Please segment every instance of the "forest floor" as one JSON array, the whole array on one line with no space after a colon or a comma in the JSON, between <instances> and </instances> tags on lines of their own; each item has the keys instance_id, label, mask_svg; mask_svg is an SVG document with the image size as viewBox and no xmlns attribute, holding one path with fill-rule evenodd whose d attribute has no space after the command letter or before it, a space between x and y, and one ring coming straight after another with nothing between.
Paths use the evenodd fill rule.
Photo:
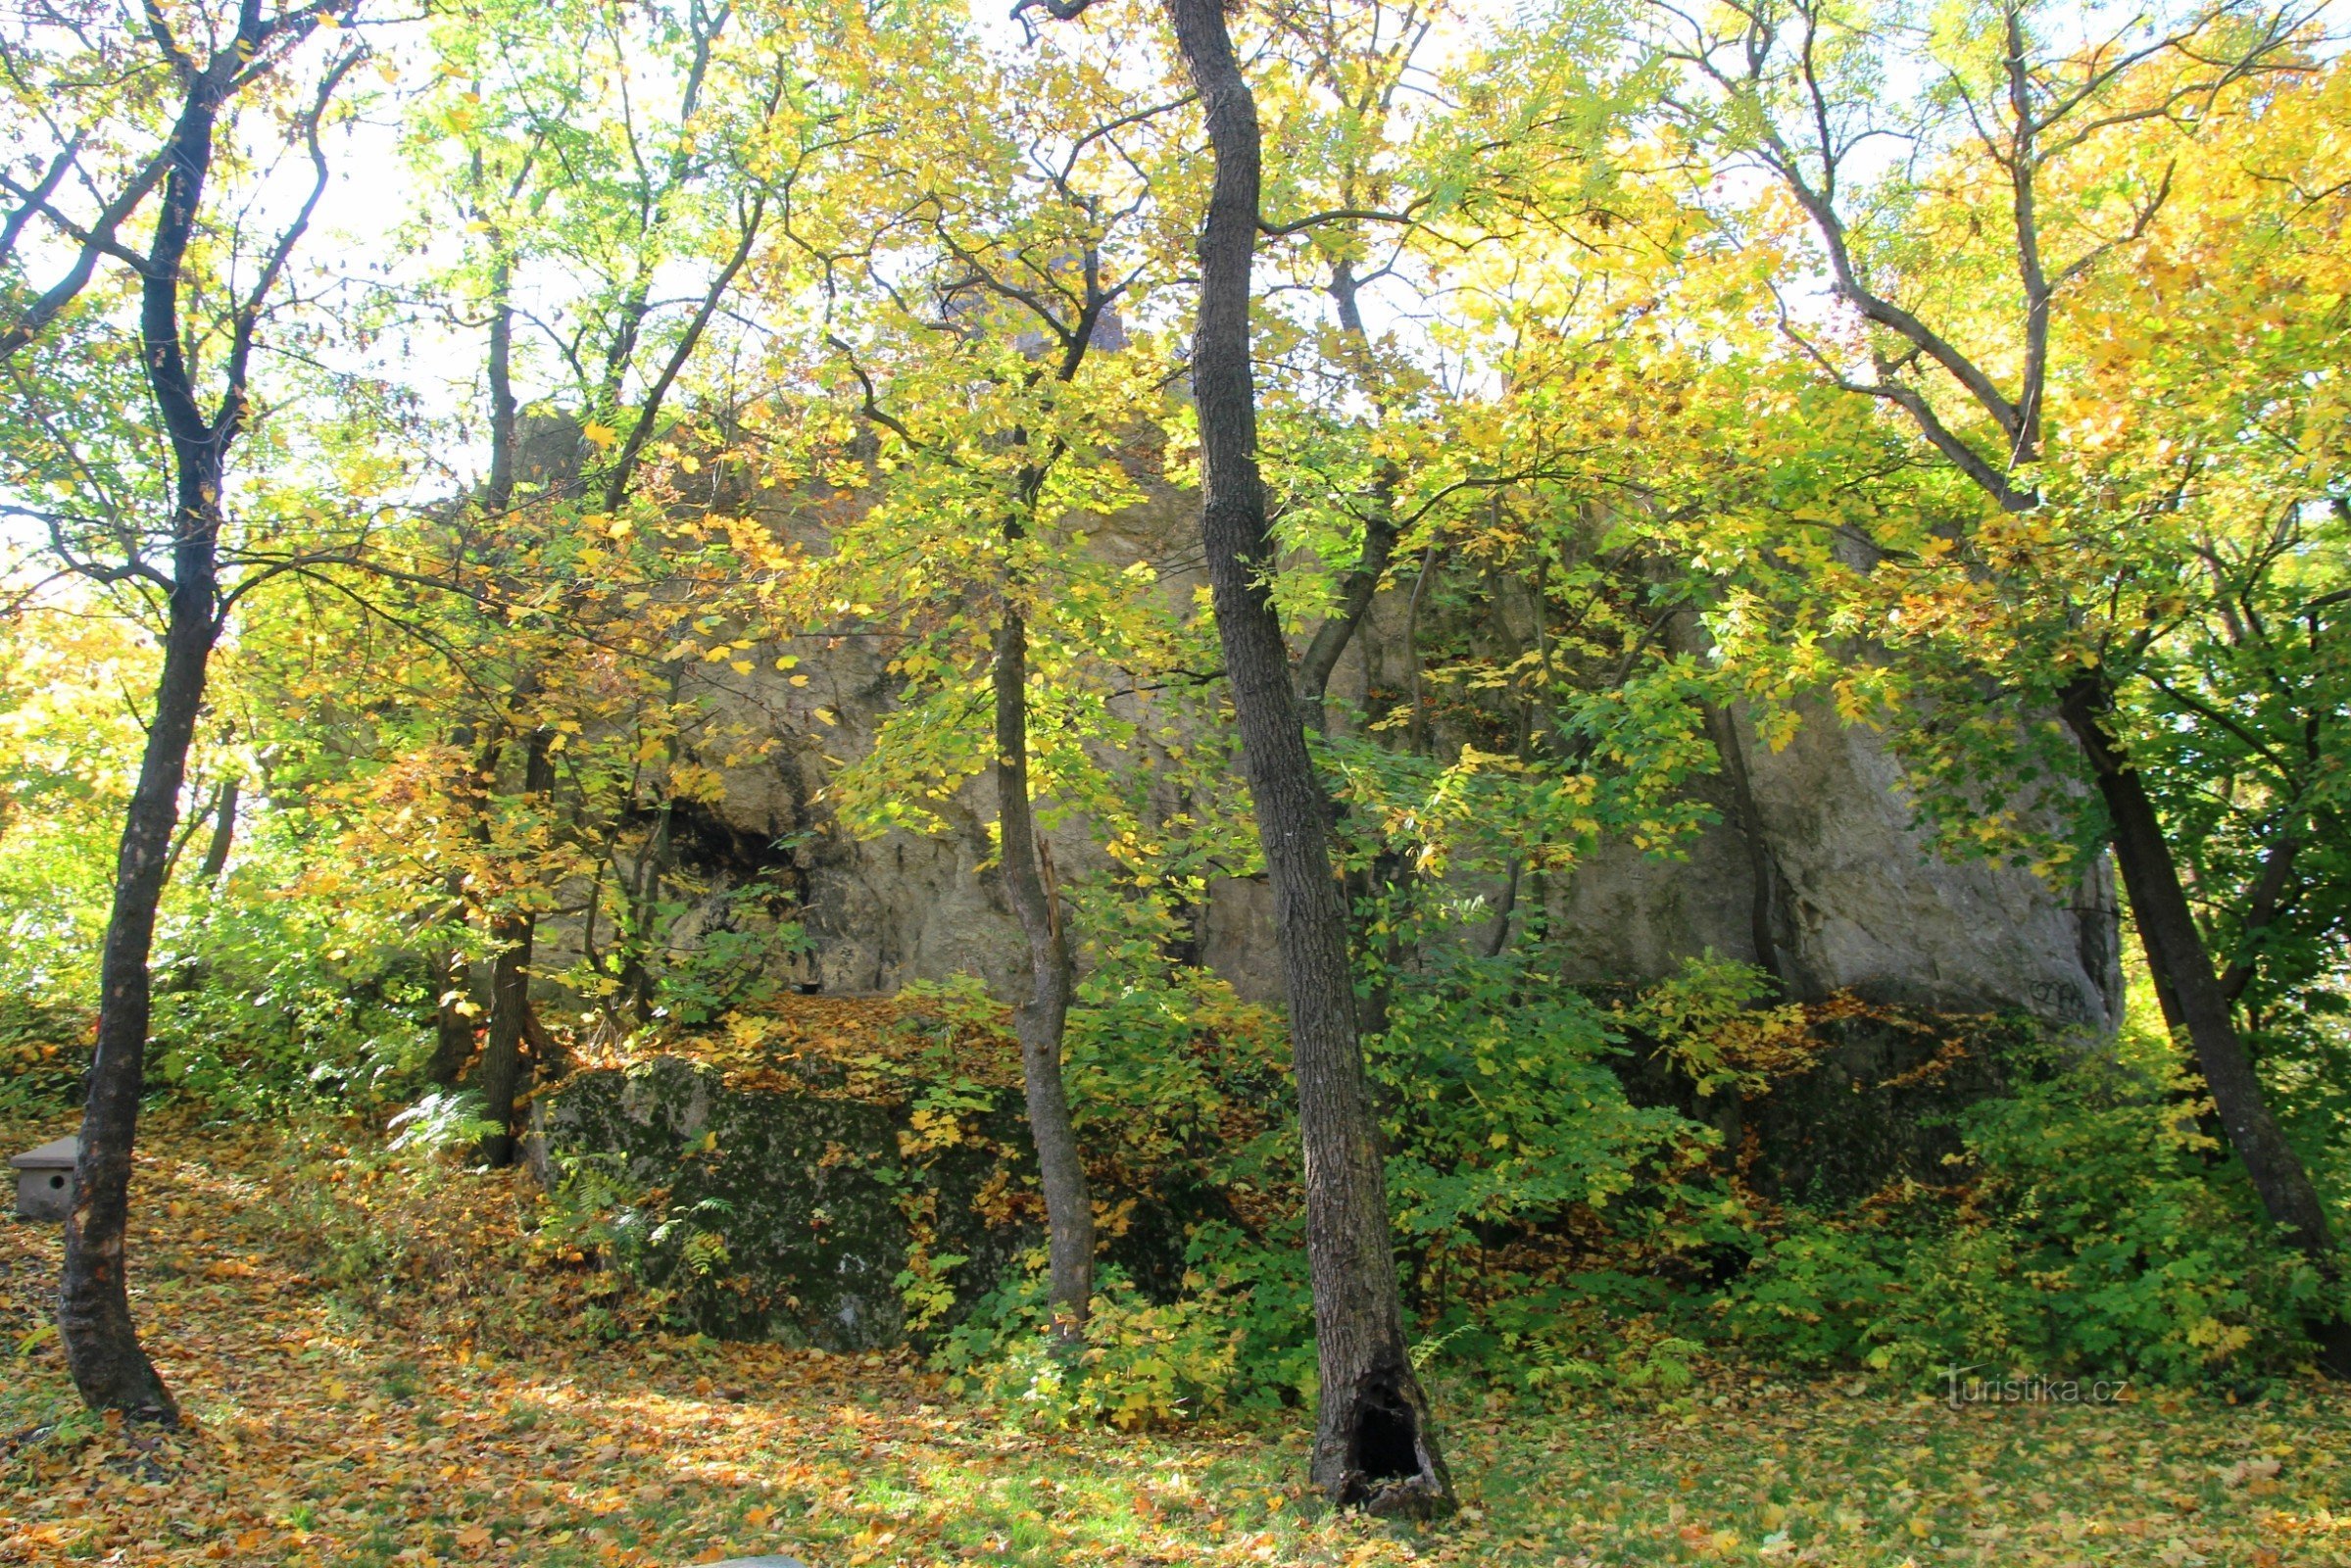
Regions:
<instances>
[{"instance_id":1,"label":"forest floor","mask_svg":"<svg viewBox=\"0 0 2351 1568\"><path fill-rule=\"evenodd\" d=\"M279 1141L166 1117L152 1128L138 1167L132 1259L135 1304L148 1344L190 1420L175 1436L121 1430L78 1410L48 1318L61 1246L55 1226L0 1222L0 1563L677 1565L741 1553L790 1551L814 1567L962 1562L1146 1564L1972 1564L2351 1565L2351 1397L2326 1389L2280 1389L2249 1401L2155 1394L2102 1406L1976 1406L1839 1381L1797 1387L1726 1371L1662 1407L1536 1411L1465 1384L1439 1386L1445 1432L1466 1507L1454 1522L1421 1529L1331 1516L1302 1489L1303 1437L1295 1427L1206 1426L1172 1434L1037 1433L941 1394L937 1379L906 1361L653 1336L603 1343L564 1328L565 1306L519 1279L507 1179L446 1175L440 1218L468 1239L368 1281L334 1283L316 1234L323 1213L367 1214L366 1198L321 1206L321 1186L377 1190L384 1227L414 1223L384 1161L323 1166ZM67 1129L0 1119L13 1150Z\"/></svg>"}]
</instances>

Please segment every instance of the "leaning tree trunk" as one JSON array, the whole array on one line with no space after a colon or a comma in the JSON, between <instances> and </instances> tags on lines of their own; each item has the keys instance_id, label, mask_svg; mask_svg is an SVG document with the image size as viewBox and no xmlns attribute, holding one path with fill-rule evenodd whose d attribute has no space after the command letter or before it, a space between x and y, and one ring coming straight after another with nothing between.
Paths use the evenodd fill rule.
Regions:
<instances>
[{"instance_id":1,"label":"leaning tree trunk","mask_svg":"<svg viewBox=\"0 0 2351 1568\"><path fill-rule=\"evenodd\" d=\"M326 164L318 139L318 118L355 54L327 73L306 127L317 183L230 316L217 409L209 416L200 408L181 330L180 285L225 98L260 71L257 60L273 35L302 38L336 7L321 5L265 20L257 3L240 9L238 27L200 70L179 48L160 8L148 8L150 30L180 67L185 93L170 139L162 201L139 273L139 361L169 446L172 481L171 559L163 662L153 713L121 842L112 909L102 951L100 1011L77 1159L75 1200L67 1220L58 1323L70 1372L87 1404L134 1419L176 1424L175 1403L137 1341L124 1273L128 1190L151 1007L150 956L158 909L170 864L180 792L222 612L219 581L219 546L227 453L245 425L250 356L263 306L326 187ZM125 568L148 569L134 552Z\"/></svg>"},{"instance_id":2,"label":"leaning tree trunk","mask_svg":"<svg viewBox=\"0 0 2351 1568\"><path fill-rule=\"evenodd\" d=\"M173 582L157 701L120 846L114 900L102 952L101 1005L76 1166L74 1204L66 1225L66 1255L59 1309L60 1335L75 1386L88 1405L169 1425L177 1423L176 1404L139 1344L126 1297L125 1243L129 1180L151 1010L150 952L186 765L218 629L217 538L220 471L217 451L183 451L179 482Z\"/></svg>"},{"instance_id":3,"label":"leaning tree trunk","mask_svg":"<svg viewBox=\"0 0 2351 1568\"><path fill-rule=\"evenodd\" d=\"M242 423L244 322L229 360L226 391L218 416L208 419L196 405L179 334L178 288L181 269L207 180L224 77L210 70L192 82L174 127L164 200L142 272L140 325L142 367L168 435L173 471L172 574L157 700L120 845L113 903L102 952L100 1011L76 1164L74 1204L67 1219L58 1322L70 1371L86 1404L136 1419L176 1425L176 1405L139 1342L126 1296L125 1244L129 1183L151 1008L150 954L178 813L178 801L219 626L218 545L225 454Z\"/></svg>"},{"instance_id":4,"label":"leaning tree trunk","mask_svg":"<svg viewBox=\"0 0 2351 1568\"><path fill-rule=\"evenodd\" d=\"M2111 821L2113 846L2152 972L2165 981L2224 1126L2271 1220L2330 1283L2341 1278L2341 1263L2322 1200L2307 1169L2269 1110L2261 1084L2230 1013L2229 1001L2205 949L2158 813L2141 778L2103 724L2112 700L2102 678L2093 672L2076 679L2061 694L2061 713L2088 760ZM2351 1377L2351 1325L2335 1316L2310 1324L2327 1370Z\"/></svg>"},{"instance_id":5,"label":"leaning tree trunk","mask_svg":"<svg viewBox=\"0 0 2351 1568\"><path fill-rule=\"evenodd\" d=\"M1452 1507L1450 1486L1404 1339L1377 1130L1354 1023L1344 906L1328 857L1326 807L1306 747L1286 647L1268 587L1274 564L1258 466L1249 336L1250 275L1258 220L1260 138L1254 99L1239 69L1219 0L1169 0L1178 41L1204 107L1214 160L1213 186L1200 248L1201 286L1192 367L1203 460L1203 536L1219 631L1262 846L1276 897L1276 926L1287 987L1304 1168L1308 1257L1316 1319L1321 1389L1311 1475L1337 1501L1384 1512L1433 1512Z\"/></svg>"},{"instance_id":6,"label":"leaning tree trunk","mask_svg":"<svg viewBox=\"0 0 2351 1568\"><path fill-rule=\"evenodd\" d=\"M1091 1196L1065 1092L1061 1062L1064 1028L1071 993L1072 967L1066 938L1040 871L1028 776L1026 626L1022 614L1007 606L997 635L993 670L1002 875L1028 943L1032 980L1030 997L1015 1011L1015 1025L1021 1048L1026 1104L1047 1208L1051 1298L1055 1338L1065 1346L1081 1340L1090 1305L1095 1240Z\"/></svg>"},{"instance_id":7,"label":"leaning tree trunk","mask_svg":"<svg viewBox=\"0 0 2351 1568\"><path fill-rule=\"evenodd\" d=\"M522 1051L529 1029L529 968L535 937L536 914L526 904L494 917L490 933L498 948L492 970L490 1011L477 1082L483 1101L483 1118L493 1126L480 1145L480 1156L493 1167L512 1164L516 1145L512 1130L516 1099L526 1077ZM535 729L526 742L523 798L526 808L536 809L553 789L554 775L550 732Z\"/></svg>"}]
</instances>

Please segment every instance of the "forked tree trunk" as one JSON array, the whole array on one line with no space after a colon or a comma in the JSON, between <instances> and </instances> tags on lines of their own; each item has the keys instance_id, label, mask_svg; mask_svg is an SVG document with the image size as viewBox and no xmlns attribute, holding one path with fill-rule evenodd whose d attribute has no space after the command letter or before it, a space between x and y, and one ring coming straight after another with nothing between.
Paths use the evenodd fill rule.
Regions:
<instances>
[{"instance_id":1,"label":"forked tree trunk","mask_svg":"<svg viewBox=\"0 0 2351 1568\"><path fill-rule=\"evenodd\" d=\"M1072 964L1053 900L1041 877L1028 777L1026 627L1020 612L1005 609L994 649L994 719L1003 880L1025 935L1030 955L1031 994L1014 1014L1022 1057L1027 1114L1038 1157L1048 1220L1050 1284L1055 1337L1065 1345L1081 1340L1090 1306L1095 1241L1091 1195L1068 1105L1062 1072L1062 1044L1071 992Z\"/></svg>"},{"instance_id":2,"label":"forked tree trunk","mask_svg":"<svg viewBox=\"0 0 2351 1568\"><path fill-rule=\"evenodd\" d=\"M129 1183L151 1011L149 955L178 817L178 799L219 628L218 541L225 453L242 422L241 362L232 354L227 393L218 417L207 419L195 404L179 337L178 281L209 170L224 77L210 71L192 81L175 125L164 196L141 283L141 363L169 438L173 472L172 567L163 661L153 714L120 845L113 903L102 952L100 1010L76 1165L74 1202L67 1220L58 1323L69 1369L86 1404L139 1420L177 1424L176 1404L138 1341L127 1298L125 1237Z\"/></svg>"},{"instance_id":3,"label":"forked tree trunk","mask_svg":"<svg viewBox=\"0 0 2351 1568\"><path fill-rule=\"evenodd\" d=\"M479 1152L484 1161L495 1168L513 1163L516 1145L512 1130L516 1099L527 1078L522 1051L529 1029L529 968L535 937L535 912L523 906L494 917L490 933L498 948L492 968L490 1012L477 1083L483 1099L483 1116L494 1128L482 1140ZM526 742L522 799L528 808L537 809L553 790L554 776L550 732L535 729Z\"/></svg>"},{"instance_id":4,"label":"forked tree trunk","mask_svg":"<svg viewBox=\"0 0 2351 1568\"><path fill-rule=\"evenodd\" d=\"M1314 1481L1339 1503L1396 1513L1449 1511L1453 1497L1403 1333L1376 1123L1355 1030L1344 906L1328 856L1326 807L1306 747L1286 647L1269 590L1274 562L1258 466L1249 336L1250 273L1258 222L1260 140L1255 105L1233 51L1220 0L1169 0L1180 48L1203 103L1214 159L1213 186L1200 248L1202 283L1192 366L1203 460L1203 537L1219 630L1262 848L1276 896L1276 926L1287 987L1304 1169L1308 1257L1316 1318L1320 1396L1311 1470Z\"/></svg>"},{"instance_id":5,"label":"forked tree trunk","mask_svg":"<svg viewBox=\"0 0 2351 1568\"><path fill-rule=\"evenodd\" d=\"M2089 761L2111 822L2115 854L2152 972L2164 978L2228 1136L2271 1220L2330 1283L2340 1279L2341 1263L2322 1200L2303 1162L2271 1114L2255 1069L2231 1017L2229 1000L2205 948L2157 811L2140 775L2109 736L2103 720L2112 701L2102 678L2094 672L2077 678L2060 695L2061 713ZM2328 1371L2351 1377L2351 1325L2331 1316L2309 1325Z\"/></svg>"}]
</instances>

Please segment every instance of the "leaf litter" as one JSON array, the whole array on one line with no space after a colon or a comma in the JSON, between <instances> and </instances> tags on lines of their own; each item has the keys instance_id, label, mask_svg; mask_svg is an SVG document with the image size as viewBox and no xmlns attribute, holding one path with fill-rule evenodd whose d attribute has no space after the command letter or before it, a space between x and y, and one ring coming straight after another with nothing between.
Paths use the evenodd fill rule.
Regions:
<instances>
[{"instance_id":1,"label":"leaf litter","mask_svg":"<svg viewBox=\"0 0 2351 1568\"><path fill-rule=\"evenodd\" d=\"M589 1332L599 1281L526 1245L530 1198L514 1175L440 1174L429 1220L403 1209L366 1164L280 1136L166 1116L150 1129L133 1187L132 1298L148 1346L189 1417L175 1433L127 1428L80 1409L49 1321L62 1242L53 1225L0 1226L0 1323L11 1363L0 1399L0 1562L32 1564L666 1565L783 1550L821 1568L978 1562L1120 1565L1760 1563L1912 1568L1940 1564L2300 1568L2351 1563L2351 1399L2330 1387L2278 1387L2237 1397L2148 1392L2106 1406L1969 1406L1846 1380L1797 1384L1732 1367L1660 1403L1537 1409L1464 1382L1438 1388L1464 1512L1433 1528L1333 1516L1304 1488L1299 1417L1141 1434L1032 1431L1003 1411L953 1401L909 1354L851 1356L650 1332ZM389 1227L430 1225L437 1241L373 1280L338 1280L318 1266L320 1190Z\"/></svg>"}]
</instances>

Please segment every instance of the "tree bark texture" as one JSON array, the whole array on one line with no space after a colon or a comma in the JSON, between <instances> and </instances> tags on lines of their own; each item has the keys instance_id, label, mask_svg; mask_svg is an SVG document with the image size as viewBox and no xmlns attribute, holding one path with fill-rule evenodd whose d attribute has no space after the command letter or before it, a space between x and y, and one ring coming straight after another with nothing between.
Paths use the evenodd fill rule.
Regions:
<instances>
[{"instance_id":1,"label":"tree bark texture","mask_svg":"<svg viewBox=\"0 0 2351 1568\"><path fill-rule=\"evenodd\" d=\"M1304 1170L1308 1258L1315 1305L1320 1390L1311 1476L1337 1502L1384 1512L1430 1513L1452 1507L1450 1482L1431 1428L1429 1404L1411 1366L1403 1332L1377 1129L1355 1029L1344 903L1329 860L1325 802L1308 754L1284 640L1268 587L1274 562L1257 461L1249 330L1250 283L1260 195L1260 134L1253 97L1239 69L1219 0L1169 0L1179 45L1203 104L1215 163L1211 197L1200 247L1202 283L1192 366L1203 459L1203 537L1218 625L1262 848L1276 896L1276 923L1287 987Z\"/></svg>"},{"instance_id":2,"label":"tree bark texture","mask_svg":"<svg viewBox=\"0 0 2351 1568\"><path fill-rule=\"evenodd\" d=\"M493 1167L512 1164L516 1147L512 1130L515 1102L526 1078L522 1050L529 1027L529 967L535 936L536 914L524 906L502 913L492 920L491 934L498 947L492 969L490 1012L477 1083L484 1102L483 1117L494 1126L480 1146L480 1157ZM523 799L527 808L536 809L553 790L554 777L550 733L536 729L526 741Z\"/></svg>"},{"instance_id":3,"label":"tree bark texture","mask_svg":"<svg viewBox=\"0 0 2351 1568\"><path fill-rule=\"evenodd\" d=\"M999 626L993 660L995 743L1003 881L1028 943L1032 992L1014 1014L1021 1049L1027 1114L1037 1152L1048 1219L1051 1298L1056 1337L1065 1343L1080 1340L1090 1305L1096 1235L1090 1191L1066 1097L1062 1071L1062 1045L1073 969L1064 933L1040 868L1028 776L1026 625L1021 613L1007 606Z\"/></svg>"},{"instance_id":4,"label":"tree bark texture","mask_svg":"<svg viewBox=\"0 0 2351 1568\"><path fill-rule=\"evenodd\" d=\"M483 1141L479 1153L492 1166L510 1165L515 1152L512 1130L515 1098L524 1077L523 1050L529 1019L528 972L535 937L535 915L525 910L510 910L491 918L490 935L496 947L477 1087L485 1102L483 1115L495 1128ZM494 253L486 364L491 459L481 503L491 519L503 520L513 502L518 408L512 389L512 271L502 233L491 229ZM522 795L527 808L553 784L548 734L535 730L526 742ZM460 1064L471 1047L469 1026L460 1040L459 1029L470 1020L444 1005L439 1023L441 1037L435 1066L449 1065L454 1081L453 1054ZM517 696L535 696L538 681L534 672L517 683ZM495 769L496 738L479 772L485 776Z\"/></svg>"},{"instance_id":5,"label":"tree bark texture","mask_svg":"<svg viewBox=\"0 0 2351 1568\"><path fill-rule=\"evenodd\" d=\"M2079 677L2060 694L2061 713L2089 761L2111 821L2115 854L2151 969L2165 980L2229 1138L2271 1219L2330 1282L2340 1277L2340 1262L2322 1200L2305 1165L2271 1114L2252 1061L2235 1028L2229 1001L2209 957L2159 817L2142 778L2114 742L2102 722L2112 700L2102 678L2094 672ZM2351 1377L2351 1325L2336 1320L2311 1325L2328 1371Z\"/></svg>"}]
</instances>

